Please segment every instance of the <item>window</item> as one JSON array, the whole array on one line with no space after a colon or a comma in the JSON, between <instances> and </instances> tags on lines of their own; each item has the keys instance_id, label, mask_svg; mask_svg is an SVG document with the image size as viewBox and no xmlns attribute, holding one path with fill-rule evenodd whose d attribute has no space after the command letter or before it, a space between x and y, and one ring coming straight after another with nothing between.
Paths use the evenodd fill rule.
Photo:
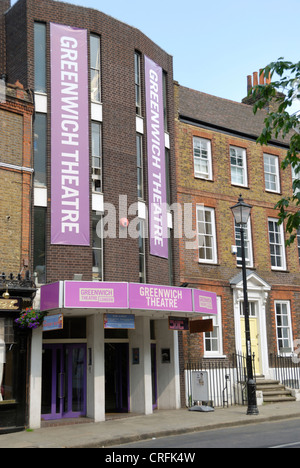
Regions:
<instances>
[{"instance_id":1,"label":"window","mask_svg":"<svg viewBox=\"0 0 300 468\"><path fill-rule=\"evenodd\" d=\"M294 187L295 182L299 180L300 176L300 163L299 163L297 168L294 168L292 165L292 175L293 187L293 191L294 195L297 195L300 191L300 187Z\"/></svg>"},{"instance_id":2,"label":"window","mask_svg":"<svg viewBox=\"0 0 300 468\"><path fill-rule=\"evenodd\" d=\"M290 310L290 301L275 301L276 328L277 334L277 342L278 350L279 354L290 353L293 351L292 345L293 341L292 332Z\"/></svg>"},{"instance_id":3,"label":"window","mask_svg":"<svg viewBox=\"0 0 300 468\"><path fill-rule=\"evenodd\" d=\"M271 265L272 269L282 270L286 270L286 264L284 243L284 239L283 226L279 225L279 221L276 219L269 219L268 221L269 235L269 239L271 259Z\"/></svg>"},{"instance_id":4,"label":"window","mask_svg":"<svg viewBox=\"0 0 300 468\"><path fill-rule=\"evenodd\" d=\"M46 24L40 23L34 23L34 55L35 77L35 92L43 93L47 93L46 82Z\"/></svg>"},{"instance_id":5,"label":"window","mask_svg":"<svg viewBox=\"0 0 300 468\"><path fill-rule=\"evenodd\" d=\"M300 227L297 232L297 236L298 250L299 264L300 262Z\"/></svg>"},{"instance_id":6,"label":"window","mask_svg":"<svg viewBox=\"0 0 300 468\"><path fill-rule=\"evenodd\" d=\"M167 102L167 75L164 71L163 74L163 95L164 113L164 129L166 133L168 130L168 125L167 121L168 121Z\"/></svg>"},{"instance_id":7,"label":"window","mask_svg":"<svg viewBox=\"0 0 300 468\"><path fill-rule=\"evenodd\" d=\"M135 88L136 108L136 112L137 116L142 114L141 109L141 57L140 55L137 51L135 54Z\"/></svg>"},{"instance_id":8,"label":"window","mask_svg":"<svg viewBox=\"0 0 300 468\"><path fill-rule=\"evenodd\" d=\"M16 340L14 332L14 327L13 318L0 318L0 402L4 401L15 401L16 395L16 387L19 381L16 379L17 367L16 351L17 353Z\"/></svg>"},{"instance_id":9,"label":"window","mask_svg":"<svg viewBox=\"0 0 300 468\"><path fill-rule=\"evenodd\" d=\"M242 148L230 146L230 151L231 173L231 183L235 185L244 186L248 186L247 174L246 150Z\"/></svg>"},{"instance_id":10,"label":"window","mask_svg":"<svg viewBox=\"0 0 300 468\"><path fill-rule=\"evenodd\" d=\"M212 178L212 171L211 148L211 141L206 139L195 137L193 139L194 168L194 173L195 177L200 178L211 180Z\"/></svg>"},{"instance_id":11,"label":"window","mask_svg":"<svg viewBox=\"0 0 300 468\"><path fill-rule=\"evenodd\" d=\"M222 327L222 320L221 301L221 297L217 297L218 314L208 318L213 318L213 326L214 328L212 332L208 332L204 333L204 348L205 356L209 357L210 356L223 356L223 350Z\"/></svg>"},{"instance_id":12,"label":"window","mask_svg":"<svg viewBox=\"0 0 300 468\"><path fill-rule=\"evenodd\" d=\"M217 263L216 233L215 228L215 213L214 209L201 206L197 206L197 232L198 236L199 258L199 262L204 263Z\"/></svg>"},{"instance_id":13,"label":"window","mask_svg":"<svg viewBox=\"0 0 300 468\"><path fill-rule=\"evenodd\" d=\"M244 230L244 238L245 252L246 266L251 267L253 266L253 258L252 243L251 226L251 222L249 218L247 225L247 226ZM242 262L241 239L241 234L240 225L239 225L235 223L235 240L237 248L237 264L238 266L242 266Z\"/></svg>"},{"instance_id":14,"label":"window","mask_svg":"<svg viewBox=\"0 0 300 468\"><path fill-rule=\"evenodd\" d=\"M279 161L277 156L270 155L268 154L264 154L264 163L265 185L265 189L268 191L279 193L280 191L279 168Z\"/></svg>"},{"instance_id":15,"label":"window","mask_svg":"<svg viewBox=\"0 0 300 468\"><path fill-rule=\"evenodd\" d=\"M102 155L101 128L101 124L97 122L92 122L92 184L94 192L102 192Z\"/></svg>"},{"instance_id":16,"label":"window","mask_svg":"<svg viewBox=\"0 0 300 468\"><path fill-rule=\"evenodd\" d=\"M47 145L47 115L38 113L35 115L34 132L34 182L35 186L41 186L46 187L47 184L46 175Z\"/></svg>"},{"instance_id":17,"label":"window","mask_svg":"<svg viewBox=\"0 0 300 468\"><path fill-rule=\"evenodd\" d=\"M90 63L91 97L92 102L101 102L101 95L100 60L100 38L95 35L90 35Z\"/></svg>"},{"instance_id":18,"label":"window","mask_svg":"<svg viewBox=\"0 0 300 468\"><path fill-rule=\"evenodd\" d=\"M37 277L37 282L40 284L46 284L46 208L42 207L35 206L34 209L34 272Z\"/></svg>"},{"instance_id":19,"label":"window","mask_svg":"<svg viewBox=\"0 0 300 468\"><path fill-rule=\"evenodd\" d=\"M103 216L98 214L93 210L92 217L92 238L93 246L92 244L93 254L93 269L92 267L93 280L103 281Z\"/></svg>"},{"instance_id":20,"label":"window","mask_svg":"<svg viewBox=\"0 0 300 468\"><path fill-rule=\"evenodd\" d=\"M146 283L146 268L145 247L145 222L142 220L140 220L138 225L139 239L138 237L139 245L139 282L142 283Z\"/></svg>"},{"instance_id":21,"label":"window","mask_svg":"<svg viewBox=\"0 0 300 468\"><path fill-rule=\"evenodd\" d=\"M144 194L143 173L143 160L142 139L142 135L138 134L136 136L137 160L137 184L138 198L140 199L144 199Z\"/></svg>"}]
</instances>

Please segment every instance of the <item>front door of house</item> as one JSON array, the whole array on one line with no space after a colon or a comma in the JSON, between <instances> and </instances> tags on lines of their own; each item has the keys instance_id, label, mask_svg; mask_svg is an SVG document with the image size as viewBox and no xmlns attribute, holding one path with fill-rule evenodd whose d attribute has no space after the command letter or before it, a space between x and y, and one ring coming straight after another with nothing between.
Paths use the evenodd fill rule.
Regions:
<instances>
[{"instance_id":1,"label":"front door of house","mask_svg":"<svg viewBox=\"0 0 300 468\"><path fill-rule=\"evenodd\" d=\"M86 345L82 344L46 344L43 346L42 379L42 419L47 420L66 418L74 418L86 415Z\"/></svg>"},{"instance_id":2,"label":"front door of house","mask_svg":"<svg viewBox=\"0 0 300 468\"><path fill-rule=\"evenodd\" d=\"M258 306L257 302L249 302L249 319L251 342L251 350L255 355L255 374L259 376L261 372L260 361L260 338L258 320ZM245 327L245 319L243 309L243 303L241 303L241 333L242 351L246 356L246 348Z\"/></svg>"}]
</instances>

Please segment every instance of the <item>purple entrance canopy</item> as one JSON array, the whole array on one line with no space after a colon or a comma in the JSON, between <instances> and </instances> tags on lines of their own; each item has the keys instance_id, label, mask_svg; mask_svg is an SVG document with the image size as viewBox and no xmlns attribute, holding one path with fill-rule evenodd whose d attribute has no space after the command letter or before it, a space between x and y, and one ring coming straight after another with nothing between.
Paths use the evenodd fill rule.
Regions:
<instances>
[{"instance_id":1,"label":"purple entrance canopy","mask_svg":"<svg viewBox=\"0 0 300 468\"><path fill-rule=\"evenodd\" d=\"M171 314L182 313L194 316L197 314L212 315L217 315L217 297L215 293L195 289L135 283L101 282L65 281L60 281L55 283L45 285L41 287L41 302L40 307L41 311L45 311L65 308L66 309L98 309L121 310L165 312Z\"/></svg>"}]
</instances>

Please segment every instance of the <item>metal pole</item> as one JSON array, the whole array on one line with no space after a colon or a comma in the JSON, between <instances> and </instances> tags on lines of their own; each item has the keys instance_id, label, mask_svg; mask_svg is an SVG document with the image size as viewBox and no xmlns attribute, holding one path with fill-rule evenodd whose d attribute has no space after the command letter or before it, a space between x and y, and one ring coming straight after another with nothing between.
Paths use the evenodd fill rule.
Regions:
<instances>
[{"instance_id":1,"label":"metal pole","mask_svg":"<svg viewBox=\"0 0 300 468\"><path fill-rule=\"evenodd\" d=\"M249 307L247 287L247 280L246 265L245 254L244 231L244 226L242 225L240 226L241 238L242 262L243 283L244 301L245 330L246 346L247 377L248 408L247 413L249 415L258 415L259 413L257 406L256 391L256 383L253 377L252 355L251 350L251 336L250 332L249 311Z\"/></svg>"}]
</instances>

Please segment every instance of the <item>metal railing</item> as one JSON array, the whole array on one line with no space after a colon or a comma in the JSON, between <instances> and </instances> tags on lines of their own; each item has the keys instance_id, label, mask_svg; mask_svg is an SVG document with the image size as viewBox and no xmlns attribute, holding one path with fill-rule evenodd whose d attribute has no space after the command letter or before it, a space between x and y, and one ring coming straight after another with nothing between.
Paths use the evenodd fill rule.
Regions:
<instances>
[{"instance_id":1,"label":"metal railing","mask_svg":"<svg viewBox=\"0 0 300 468\"><path fill-rule=\"evenodd\" d=\"M229 359L223 360L216 360L202 359L198 362L189 362L185 364L186 405L190 407L199 402L198 401L193 390L193 372L205 372L207 375L207 380L208 387L207 391L208 395L208 400L200 403L209 404L215 407L227 407L240 404L245 405L247 401L246 383L247 381L247 373L246 356L239 354L233 354ZM253 354L253 367L255 360Z\"/></svg>"},{"instance_id":2,"label":"metal railing","mask_svg":"<svg viewBox=\"0 0 300 468\"><path fill-rule=\"evenodd\" d=\"M298 359L292 356L281 356L273 354L270 354L269 365L273 370L274 379L279 381L279 382L287 387L294 389L300 389L300 363Z\"/></svg>"}]
</instances>

